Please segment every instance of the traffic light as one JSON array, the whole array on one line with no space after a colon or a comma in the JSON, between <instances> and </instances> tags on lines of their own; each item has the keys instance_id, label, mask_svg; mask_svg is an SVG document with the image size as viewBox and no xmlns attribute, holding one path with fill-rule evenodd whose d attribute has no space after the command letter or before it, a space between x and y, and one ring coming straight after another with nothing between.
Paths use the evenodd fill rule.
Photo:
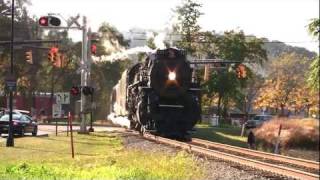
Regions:
<instances>
[{"instance_id":1,"label":"traffic light","mask_svg":"<svg viewBox=\"0 0 320 180\"><path fill-rule=\"evenodd\" d=\"M61 58L60 59L61 55L61 54L57 52L58 53L54 53L53 56L53 66L61 68L59 67L62 67Z\"/></svg>"},{"instance_id":2,"label":"traffic light","mask_svg":"<svg viewBox=\"0 0 320 180\"><path fill-rule=\"evenodd\" d=\"M83 94L87 96L88 95L92 95L94 92L94 88L92 87L86 86L82 88L82 90Z\"/></svg>"},{"instance_id":3,"label":"traffic light","mask_svg":"<svg viewBox=\"0 0 320 180\"><path fill-rule=\"evenodd\" d=\"M58 18L53 16L43 16L41 17L40 17L38 22L40 26L49 27L56 26L60 26L61 22L62 21Z\"/></svg>"},{"instance_id":4,"label":"traffic light","mask_svg":"<svg viewBox=\"0 0 320 180\"><path fill-rule=\"evenodd\" d=\"M246 78L246 69L244 65L243 68L241 72L242 72L242 78Z\"/></svg>"},{"instance_id":5,"label":"traffic light","mask_svg":"<svg viewBox=\"0 0 320 180\"><path fill-rule=\"evenodd\" d=\"M92 44L90 50L91 48L91 53L92 55L96 55L97 49L97 48L96 44Z\"/></svg>"},{"instance_id":6,"label":"traffic light","mask_svg":"<svg viewBox=\"0 0 320 180\"><path fill-rule=\"evenodd\" d=\"M49 51L48 54L48 61L53 62L53 53Z\"/></svg>"},{"instance_id":7,"label":"traffic light","mask_svg":"<svg viewBox=\"0 0 320 180\"><path fill-rule=\"evenodd\" d=\"M245 78L246 76L246 67L242 64L240 64L236 69L236 73L238 78L240 79L241 78Z\"/></svg>"},{"instance_id":8,"label":"traffic light","mask_svg":"<svg viewBox=\"0 0 320 180\"><path fill-rule=\"evenodd\" d=\"M60 66L61 68L65 66L65 58L64 54L61 53L60 56L59 60L60 58Z\"/></svg>"},{"instance_id":9,"label":"traffic light","mask_svg":"<svg viewBox=\"0 0 320 180\"><path fill-rule=\"evenodd\" d=\"M209 80L210 72L210 65L206 64L208 65L205 65L204 72L204 79L203 77L204 81L208 81Z\"/></svg>"},{"instance_id":10,"label":"traffic light","mask_svg":"<svg viewBox=\"0 0 320 180\"><path fill-rule=\"evenodd\" d=\"M80 90L79 87L75 86L73 86L70 91L70 94L74 96L78 96L80 94Z\"/></svg>"},{"instance_id":11,"label":"traffic light","mask_svg":"<svg viewBox=\"0 0 320 180\"><path fill-rule=\"evenodd\" d=\"M51 47L48 53L48 59L50 62L54 62L54 58L55 54L59 52L59 49L56 47Z\"/></svg>"},{"instance_id":12,"label":"traffic light","mask_svg":"<svg viewBox=\"0 0 320 180\"><path fill-rule=\"evenodd\" d=\"M32 64L33 64L32 53L32 51L30 50L26 52L25 55L25 56L27 63Z\"/></svg>"}]
</instances>

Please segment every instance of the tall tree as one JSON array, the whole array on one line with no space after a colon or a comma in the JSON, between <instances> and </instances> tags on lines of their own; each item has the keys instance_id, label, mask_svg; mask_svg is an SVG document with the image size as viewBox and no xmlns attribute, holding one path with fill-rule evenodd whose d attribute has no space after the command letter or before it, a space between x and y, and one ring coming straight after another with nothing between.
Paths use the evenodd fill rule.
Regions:
<instances>
[{"instance_id":1,"label":"tall tree","mask_svg":"<svg viewBox=\"0 0 320 180\"><path fill-rule=\"evenodd\" d=\"M319 82L320 70L320 59L319 55L315 57L315 58L310 66L310 69L308 75L308 85L315 91L319 91L319 87L320 81ZM319 38L318 40L320 40L319 32L320 32L320 22L319 18L315 18L313 19L312 19L308 26L308 30L312 37L317 38Z\"/></svg>"},{"instance_id":2,"label":"tall tree","mask_svg":"<svg viewBox=\"0 0 320 180\"><path fill-rule=\"evenodd\" d=\"M29 46L25 45L24 46L20 45L20 48L14 50L14 74L17 78L17 93L21 94L25 99L27 103L27 106L31 106L31 96L32 92L31 88L37 87L34 85L32 87L30 82L34 82L35 73L34 72L38 66L39 54L39 50ZM37 35L37 31L36 30L37 24L35 20L29 16L28 12L24 4L29 4L30 2L26 0L19 0L15 5L15 17L14 26L15 24L14 33L15 39L21 39L25 40L36 39ZM4 14L0 16L0 29L1 33L0 36L0 40L10 40L11 33L10 31L11 25L11 21L10 16L5 16L6 13L10 13L10 9L11 3L0 0L0 12ZM9 57L10 59L10 49L8 44L4 46L0 47L0 67L4 67L0 72L0 81L3 82L4 78L9 72L10 68ZM27 64L25 57L25 53L31 49L34 61L34 65ZM2 90L5 87L1 87Z\"/></svg>"},{"instance_id":3,"label":"tall tree","mask_svg":"<svg viewBox=\"0 0 320 180\"><path fill-rule=\"evenodd\" d=\"M177 33L181 35L181 39L182 40L177 43L177 47L185 49L189 54L193 54L196 51L197 47L197 43L199 36L200 27L198 24L198 20L203 13L201 13L199 9L203 6L202 5L193 0L184 0L181 6L176 7L175 11L177 15L178 20L177 24L174 25L174 33Z\"/></svg>"},{"instance_id":4,"label":"tall tree","mask_svg":"<svg viewBox=\"0 0 320 180\"><path fill-rule=\"evenodd\" d=\"M312 100L311 95L307 92L311 92L306 87L305 75L308 69L309 63L309 59L295 54L285 54L280 57L272 62L270 66L270 73L262 88L260 89L258 98L256 100L256 105L259 107L268 107L276 109L280 109L280 115L284 115L284 109L296 108L296 110L304 108L309 105Z\"/></svg>"},{"instance_id":5,"label":"tall tree","mask_svg":"<svg viewBox=\"0 0 320 180\"><path fill-rule=\"evenodd\" d=\"M211 43L208 45L202 45L203 49L204 47L203 52L207 52L207 56L211 58L215 56L227 60L235 60L241 63L245 63L246 62L259 64L267 60L266 51L262 47L263 43L260 39L253 37L248 38L242 31L238 32L232 31L227 31L222 35L210 34L210 32L206 32L206 36L204 37L208 37L206 41ZM239 99L244 99L245 96L244 91L248 81L252 78L252 73L249 67L246 67L247 74L246 78L239 79L236 77L235 68L228 68L224 70L214 71L211 74L210 80L204 83L204 88L209 90L208 93L217 96L218 115L220 116L222 107L223 107L223 114L225 118L227 114L229 103L239 102L244 103L246 102L243 100L239 101Z\"/></svg>"}]
</instances>

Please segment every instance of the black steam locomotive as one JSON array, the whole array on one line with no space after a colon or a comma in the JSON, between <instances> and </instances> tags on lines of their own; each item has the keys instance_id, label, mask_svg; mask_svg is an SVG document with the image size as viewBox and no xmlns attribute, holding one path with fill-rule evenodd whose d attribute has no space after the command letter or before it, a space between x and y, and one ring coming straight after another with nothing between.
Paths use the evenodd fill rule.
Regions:
<instances>
[{"instance_id":1,"label":"black steam locomotive","mask_svg":"<svg viewBox=\"0 0 320 180\"><path fill-rule=\"evenodd\" d=\"M195 80L192 68L186 58L184 51L172 48L157 51L156 53L149 55L144 62L136 64L124 72L118 84L114 87L112 95L112 112L119 116L120 115L127 116L130 122L130 128L138 130L143 133L145 131L150 131L162 136L173 138L186 138L189 132L200 119L201 106L200 105L200 92L199 85Z\"/></svg>"}]
</instances>

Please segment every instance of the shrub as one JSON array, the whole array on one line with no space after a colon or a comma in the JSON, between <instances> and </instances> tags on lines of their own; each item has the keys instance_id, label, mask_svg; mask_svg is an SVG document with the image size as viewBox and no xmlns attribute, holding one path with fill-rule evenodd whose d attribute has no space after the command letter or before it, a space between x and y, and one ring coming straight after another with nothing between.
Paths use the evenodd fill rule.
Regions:
<instances>
[{"instance_id":1,"label":"shrub","mask_svg":"<svg viewBox=\"0 0 320 180\"><path fill-rule=\"evenodd\" d=\"M278 136L279 126L282 125L282 129L280 137L280 145L285 148L295 147L307 149L319 149L319 121L315 119L307 119L309 118L299 119L277 118L265 123L260 127L255 130L256 139L258 143L264 147L272 147L276 144Z\"/></svg>"}]
</instances>

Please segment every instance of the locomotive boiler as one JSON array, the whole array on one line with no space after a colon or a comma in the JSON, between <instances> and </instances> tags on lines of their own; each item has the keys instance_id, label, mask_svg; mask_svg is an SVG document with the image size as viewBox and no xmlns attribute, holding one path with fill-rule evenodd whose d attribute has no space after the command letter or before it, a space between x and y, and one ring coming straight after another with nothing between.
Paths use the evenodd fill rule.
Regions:
<instances>
[{"instance_id":1,"label":"locomotive boiler","mask_svg":"<svg viewBox=\"0 0 320 180\"><path fill-rule=\"evenodd\" d=\"M197 122L200 118L200 91L199 84L195 80L193 70L186 58L184 51L170 47L169 49L159 50L147 57L144 62L138 63L134 65L123 73L118 83L113 89L111 100L113 105L111 111L118 116L127 116L130 122L130 128L138 130L142 133L146 131L150 131L159 135L171 138L186 138Z\"/></svg>"}]
</instances>

